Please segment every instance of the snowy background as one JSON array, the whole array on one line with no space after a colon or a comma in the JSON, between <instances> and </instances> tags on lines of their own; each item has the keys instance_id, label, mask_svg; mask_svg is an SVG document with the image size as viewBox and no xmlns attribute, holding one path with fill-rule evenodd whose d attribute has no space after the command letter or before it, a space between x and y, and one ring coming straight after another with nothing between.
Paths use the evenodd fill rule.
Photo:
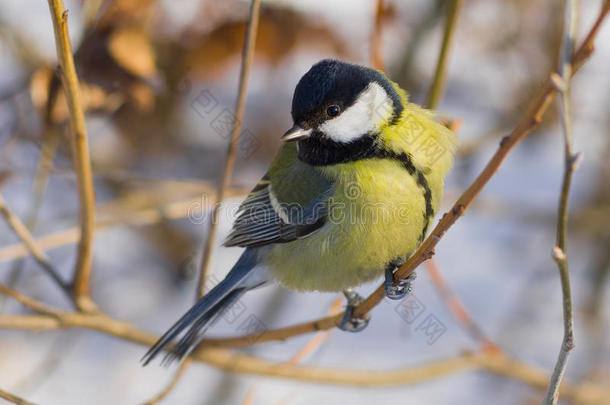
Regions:
<instances>
[{"instance_id":1,"label":"snowy background","mask_svg":"<svg viewBox=\"0 0 610 405\"><path fill-rule=\"evenodd\" d=\"M231 22L244 20L248 3L237 1L166 0L152 6L141 0L144 17L132 23L145 28L156 51L157 68L153 78L114 77L110 68L100 87L121 93L145 86L154 106L142 107L130 99L111 113L102 109L87 116L98 209L120 198L127 208L153 207L198 196L200 181L214 182L220 174L227 141L214 130L210 117L191 106L203 94L211 94L218 102L218 110L233 108L237 85L240 41L231 40ZM554 103L541 127L513 151L475 203L439 243L435 258L447 281L486 335L510 356L551 372L562 338L561 291L556 266L549 256L555 239L555 215L563 162L563 146ZM439 109L441 116L461 119L460 144L476 147L461 151L447 183L443 207L447 209L484 166L503 135L513 127L556 62L562 3L544 0L531 1L466 1L458 26L449 69L447 91ZM608 300L610 201L609 183L610 26L601 29L594 55L573 81L575 149L586 157L573 179L569 248L577 344L569 360L566 379L577 384L585 380L606 387L610 381L610 307ZM365 64L369 62L369 41L375 1L287 1L263 2L267 10L290 10L291 25L285 14L263 13L259 46L249 86L244 126L255 138L255 147L239 158L234 176L235 185L248 188L256 183L279 145L279 135L291 125L289 107L294 85L311 64L324 57L337 57ZM142 369L139 360L147 348L89 330L0 331L0 387L39 404L139 404L164 387L174 372L155 364ZM161 333L192 304L196 285L195 269L207 222L195 208L188 216L149 226L115 225L96 232L92 286L94 299L105 312L155 333ZM441 404L534 404L540 401L544 391L482 371L463 371L413 385L372 388L307 383L276 378L229 374L199 363L190 366L164 404L241 404L254 389L254 404ZM43 65L55 64L55 45L46 1L0 2L0 190L14 212L24 219L31 207L33 182L44 136L38 107L32 101L33 78ZM414 297L425 309L413 323L399 316L401 302L386 301L373 310L369 327L359 335L336 331L301 364L367 370L382 370L414 366L480 348L453 316L422 265L414 286ZM431 18L440 2L416 1L387 1L389 8L384 26L383 51L389 75L411 93L412 100L423 104L432 77L442 33L442 18ZM221 321L209 335L235 334L238 323L253 313L270 329L324 316L337 294L296 294L276 285L251 292L242 301L244 311L236 322ZM79 204L66 140L62 141L57 154L34 234L41 237L75 226ZM28 259L14 287L25 294L63 309L70 306L32 259ZM268 343L244 350L270 360L287 362L312 336L302 336L278 343ZM80 2L69 1L70 27L74 49L84 39L86 10ZM52 261L68 279L73 266L75 246L70 244L47 251ZM213 259L214 276L221 278L240 254L240 249L216 247ZM599 1L583 1L581 6L580 33L587 31L598 12ZM445 331L432 339L416 327L430 314L441 323ZM0 258L18 241L3 221L0 225ZM8 298L0 304L2 314L28 313L21 305ZM14 260L0 261L0 282L8 283L14 267ZM231 217L222 214L217 244L229 233ZM191 55L201 41L209 41L203 53ZM378 282L361 288L363 294L374 290ZM234 207L241 199L233 198L225 205ZM291 30L284 39L276 33ZM420 28L429 19L429 30Z\"/></svg>"}]
</instances>

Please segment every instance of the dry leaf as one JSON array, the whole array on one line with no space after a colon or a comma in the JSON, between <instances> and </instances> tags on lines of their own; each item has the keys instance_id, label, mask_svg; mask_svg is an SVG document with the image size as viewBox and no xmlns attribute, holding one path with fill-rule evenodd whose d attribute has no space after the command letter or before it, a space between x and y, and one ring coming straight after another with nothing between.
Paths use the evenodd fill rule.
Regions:
<instances>
[{"instance_id":1,"label":"dry leaf","mask_svg":"<svg viewBox=\"0 0 610 405\"><path fill-rule=\"evenodd\" d=\"M43 65L35 70L31 77L29 88L31 100L33 104L36 108L41 109L46 105L48 98L49 84L53 74L53 70L49 66Z\"/></svg>"},{"instance_id":2,"label":"dry leaf","mask_svg":"<svg viewBox=\"0 0 610 405\"><path fill-rule=\"evenodd\" d=\"M155 51L146 32L139 27L132 26L117 29L111 33L108 42L108 48L111 55L120 66L129 72L137 76L144 78L150 78L156 74L155 55Z\"/></svg>"}]
</instances>

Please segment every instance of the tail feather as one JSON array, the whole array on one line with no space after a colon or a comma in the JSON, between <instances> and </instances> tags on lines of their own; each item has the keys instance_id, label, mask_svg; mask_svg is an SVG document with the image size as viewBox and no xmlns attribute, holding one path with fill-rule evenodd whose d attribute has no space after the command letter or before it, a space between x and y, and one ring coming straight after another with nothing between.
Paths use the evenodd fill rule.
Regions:
<instances>
[{"instance_id":1,"label":"tail feather","mask_svg":"<svg viewBox=\"0 0 610 405\"><path fill-rule=\"evenodd\" d=\"M175 360L181 359L189 353L195 348L207 330L224 314L226 309L230 308L247 290L246 288L239 288L232 291L210 310L202 316L192 325L188 331L170 351L166 355L163 361L164 364L168 364Z\"/></svg>"},{"instance_id":2,"label":"tail feather","mask_svg":"<svg viewBox=\"0 0 610 405\"><path fill-rule=\"evenodd\" d=\"M148 364L161 352L166 349L175 338L188 328L187 332L164 358L163 363L168 364L174 360L182 358L194 348L201 339L203 334L216 320L248 290L261 285L260 278L255 280L256 284L248 283L248 276L256 266L256 255L252 250L247 249L226 277L208 293L200 299L168 330L158 340L147 352L141 360L144 366Z\"/></svg>"}]
</instances>

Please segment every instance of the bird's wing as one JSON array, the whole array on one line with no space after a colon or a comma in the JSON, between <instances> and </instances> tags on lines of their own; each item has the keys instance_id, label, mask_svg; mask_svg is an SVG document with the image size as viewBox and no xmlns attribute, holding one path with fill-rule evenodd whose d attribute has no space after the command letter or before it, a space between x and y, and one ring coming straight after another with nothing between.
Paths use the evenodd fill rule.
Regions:
<instances>
[{"instance_id":1,"label":"bird's wing","mask_svg":"<svg viewBox=\"0 0 610 405\"><path fill-rule=\"evenodd\" d=\"M256 247L274 243L284 243L308 236L324 225L327 215L328 198L333 185L314 168L299 161L294 143L284 145L272 163L269 171L251 192L240 206L231 232L224 244L228 246Z\"/></svg>"}]
</instances>

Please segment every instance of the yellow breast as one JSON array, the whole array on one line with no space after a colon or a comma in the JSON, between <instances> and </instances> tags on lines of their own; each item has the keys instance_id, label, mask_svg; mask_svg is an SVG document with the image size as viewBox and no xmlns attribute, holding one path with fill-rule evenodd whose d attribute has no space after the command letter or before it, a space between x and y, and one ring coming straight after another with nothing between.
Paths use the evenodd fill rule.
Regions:
<instances>
[{"instance_id":1,"label":"yellow breast","mask_svg":"<svg viewBox=\"0 0 610 405\"><path fill-rule=\"evenodd\" d=\"M406 258L417 247L424 223L425 201L422 191L415 178L399 162L388 159L371 158L323 168L324 173L336 179L334 192L329 198L329 212L326 224L309 237L284 244L272 246L265 260L273 276L289 288L301 290L340 291L346 288L356 286L381 276L388 262L398 258ZM434 201L435 208L439 202Z\"/></svg>"}]
</instances>

